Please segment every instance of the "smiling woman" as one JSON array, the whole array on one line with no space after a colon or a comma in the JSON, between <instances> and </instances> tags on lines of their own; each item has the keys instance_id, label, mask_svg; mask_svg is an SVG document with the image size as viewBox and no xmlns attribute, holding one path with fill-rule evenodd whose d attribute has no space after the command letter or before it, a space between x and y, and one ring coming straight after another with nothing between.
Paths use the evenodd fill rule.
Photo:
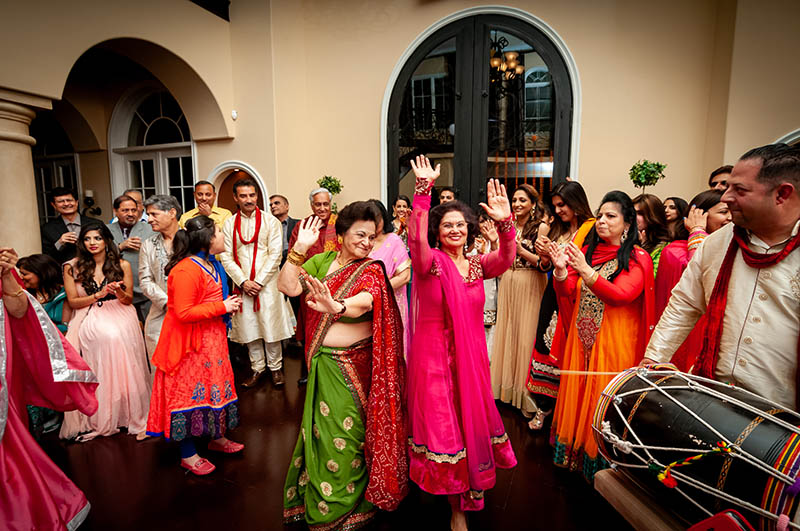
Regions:
<instances>
[{"instance_id":1,"label":"smiling woman","mask_svg":"<svg viewBox=\"0 0 800 531\"><path fill-rule=\"evenodd\" d=\"M404 396L405 365L403 357L402 320L382 263L368 258L373 247L381 214L372 201L347 204L336 219L335 228L341 243L341 251L324 251L306 260L306 255L318 240L324 222L315 216L298 223L297 237L279 276L279 289L288 296L304 295L305 342L308 380L301 428L288 470L283 493L285 522L305 520L311 529L356 528L374 518L377 509L395 510L408 491ZM312 208L315 200L330 200L328 195L316 191L311 194Z\"/></svg>"},{"instance_id":2,"label":"smiling woman","mask_svg":"<svg viewBox=\"0 0 800 531\"><path fill-rule=\"evenodd\" d=\"M554 267L555 290L568 308L559 307L560 311L572 316L570 322L566 323L567 335L562 370L573 372L591 371L600 373L617 372L635 365L642 358L654 321L653 278L652 261L648 253L637 246L636 214L632 201L626 193L615 191L605 195L599 209L594 228L587 237L588 245L581 250L571 242L563 249L552 243L550 249ZM553 422L556 465L581 471L590 482L596 472L606 467L607 463L598 453L591 426L592 412L601 392L610 380L611 376L570 374L562 374Z\"/></svg>"}]
</instances>

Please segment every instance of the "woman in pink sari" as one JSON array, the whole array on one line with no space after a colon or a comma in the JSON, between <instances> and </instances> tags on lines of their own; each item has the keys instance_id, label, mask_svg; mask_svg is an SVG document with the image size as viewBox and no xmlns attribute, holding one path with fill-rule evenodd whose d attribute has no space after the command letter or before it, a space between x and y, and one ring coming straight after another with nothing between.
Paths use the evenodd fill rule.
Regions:
<instances>
[{"instance_id":1,"label":"woman in pink sari","mask_svg":"<svg viewBox=\"0 0 800 531\"><path fill-rule=\"evenodd\" d=\"M487 204L480 205L498 225L499 249L488 254L466 257L463 250L472 244L479 230L476 217L470 208L456 200L439 206L431 210L429 223L430 191L439 173L439 165L434 170L425 156L411 162L416 178L414 208L409 224L409 240L414 272L412 288L412 313L414 321L408 359L408 407L410 422L410 478L426 492L448 496L452 510L451 528L458 530L467 530L465 510L482 510L484 491L495 486L495 467L510 468L516 465L516 458L494 402L490 381L488 357L483 325L484 279L498 276L508 269L515 257L515 235L508 198L504 187L496 181L489 181Z\"/></svg>"},{"instance_id":2,"label":"woman in pink sari","mask_svg":"<svg viewBox=\"0 0 800 531\"><path fill-rule=\"evenodd\" d=\"M77 409L90 416L98 407L94 394L98 381L88 366L60 333L36 299L24 291L14 273L17 256L13 249L0 247L0 380L0 465L4 487L0 492L0 529L18 531L76 529L86 518L90 507L86 497L49 458L32 437L26 426L27 413L24 405L29 404L63 411Z\"/></svg>"},{"instance_id":3,"label":"woman in pink sari","mask_svg":"<svg viewBox=\"0 0 800 531\"><path fill-rule=\"evenodd\" d=\"M403 328L403 354L406 355L410 344L410 330L408 326L408 310L407 285L411 279L411 261L404 242L401 237L393 232L394 225L388 211L381 201L374 199L370 201L381 211L382 217L377 228L377 236L375 240L373 249L369 257L384 264L401 316Z\"/></svg>"}]
</instances>

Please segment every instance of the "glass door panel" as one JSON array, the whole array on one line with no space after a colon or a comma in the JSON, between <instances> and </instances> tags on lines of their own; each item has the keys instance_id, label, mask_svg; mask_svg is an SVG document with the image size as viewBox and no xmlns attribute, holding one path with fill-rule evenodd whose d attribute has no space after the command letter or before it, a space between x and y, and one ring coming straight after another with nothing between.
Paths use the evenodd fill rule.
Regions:
<instances>
[{"instance_id":1,"label":"glass door panel","mask_svg":"<svg viewBox=\"0 0 800 531\"><path fill-rule=\"evenodd\" d=\"M549 68L541 56L529 42L511 32L490 28L488 32L489 43L488 72L489 81L488 110L487 177L503 180L510 193L522 183L532 184L540 193L550 190L553 173L553 155L552 134L554 127L553 87Z\"/></svg>"},{"instance_id":2,"label":"glass door panel","mask_svg":"<svg viewBox=\"0 0 800 531\"><path fill-rule=\"evenodd\" d=\"M437 185L452 185L454 173L454 149L456 90L456 38L452 37L439 44L425 56L413 72L405 89L399 115L399 147L395 175L391 176L399 181L399 194L412 196L414 189L414 178L409 161L418 155L427 155L434 164L439 163L442 167L442 173Z\"/></svg>"}]
</instances>

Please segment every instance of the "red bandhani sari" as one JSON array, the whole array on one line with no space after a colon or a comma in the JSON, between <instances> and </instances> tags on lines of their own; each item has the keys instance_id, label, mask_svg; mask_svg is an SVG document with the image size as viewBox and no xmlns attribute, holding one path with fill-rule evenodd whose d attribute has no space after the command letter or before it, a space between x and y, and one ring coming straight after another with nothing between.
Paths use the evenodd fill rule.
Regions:
<instances>
[{"instance_id":1,"label":"red bandhani sari","mask_svg":"<svg viewBox=\"0 0 800 531\"><path fill-rule=\"evenodd\" d=\"M379 261L362 259L326 275L336 253L332 251L315 256L304 265L305 272L326 282L335 298L347 298L365 291L373 296L372 336L346 348L323 347L324 340L331 326L342 317L306 309L306 362L310 370L301 428L284 487L284 519L288 522L304 519L312 529L353 529L366 524L375 514L375 508L395 510L408 491L408 473L404 395L405 366L403 357L402 322L385 270Z\"/></svg>"}]
</instances>

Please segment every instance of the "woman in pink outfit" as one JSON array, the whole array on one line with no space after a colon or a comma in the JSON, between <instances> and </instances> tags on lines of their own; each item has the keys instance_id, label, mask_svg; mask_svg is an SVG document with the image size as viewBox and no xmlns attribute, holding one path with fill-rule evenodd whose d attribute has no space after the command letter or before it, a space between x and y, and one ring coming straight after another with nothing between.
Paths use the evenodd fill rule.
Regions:
<instances>
[{"instance_id":1,"label":"woman in pink outfit","mask_svg":"<svg viewBox=\"0 0 800 531\"><path fill-rule=\"evenodd\" d=\"M377 228L377 236L375 240L373 249L368 257L380 261L384 264L401 316L403 329L403 352L406 356L410 343L410 330L408 324L408 311L407 286L411 278L411 261L405 243L401 237L393 232L394 226L387 210L381 201L374 199L370 200L381 213L382 217Z\"/></svg>"},{"instance_id":2,"label":"woman in pink outfit","mask_svg":"<svg viewBox=\"0 0 800 531\"><path fill-rule=\"evenodd\" d=\"M453 513L450 527L464 531L467 527L465 510L482 510L484 491L495 485L495 467L510 468L516 465L516 458L494 402L490 381L488 357L483 325L484 279L498 276L508 269L515 257L515 232L505 188L496 181L489 181L487 204L480 205L498 225L499 249L488 254L466 257L463 250L472 244L479 231L476 216L465 204L455 201L438 206L429 213L431 188L439 174L439 165L434 170L425 156L411 162L416 178L414 208L409 224L409 242L414 272L412 291L412 341L408 357L408 406L410 422L410 477L426 492L448 496Z\"/></svg>"},{"instance_id":3,"label":"woman in pink outfit","mask_svg":"<svg viewBox=\"0 0 800 531\"><path fill-rule=\"evenodd\" d=\"M150 379L143 336L132 301L133 275L130 264L121 258L110 231L106 226L98 223L83 224L77 243L78 250L76 258L64 264L64 284L69 304L74 310L66 336L96 374L100 384L97 390L98 412L89 417L79 412L68 412L65 416L60 433L60 438L87 441L95 437L112 435L118 432L120 427L126 427L129 434L144 438L149 409L150 391Z\"/></svg>"},{"instance_id":4,"label":"woman in pink outfit","mask_svg":"<svg viewBox=\"0 0 800 531\"><path fill-rule=\"evenodd\" d=\"M76 529L86 518L90 507L86 497L49 458L32 437L26 426L26 403L61 411L79 409L89 415L97 409L97 402L94 396L97 380L85 362L64 338L34 297L26 293L14 271L18 256L13 249L0 247L0 383L0 469L4 488L0 489L0 529L12 531Z\"/></svg>"}]
</instances>

